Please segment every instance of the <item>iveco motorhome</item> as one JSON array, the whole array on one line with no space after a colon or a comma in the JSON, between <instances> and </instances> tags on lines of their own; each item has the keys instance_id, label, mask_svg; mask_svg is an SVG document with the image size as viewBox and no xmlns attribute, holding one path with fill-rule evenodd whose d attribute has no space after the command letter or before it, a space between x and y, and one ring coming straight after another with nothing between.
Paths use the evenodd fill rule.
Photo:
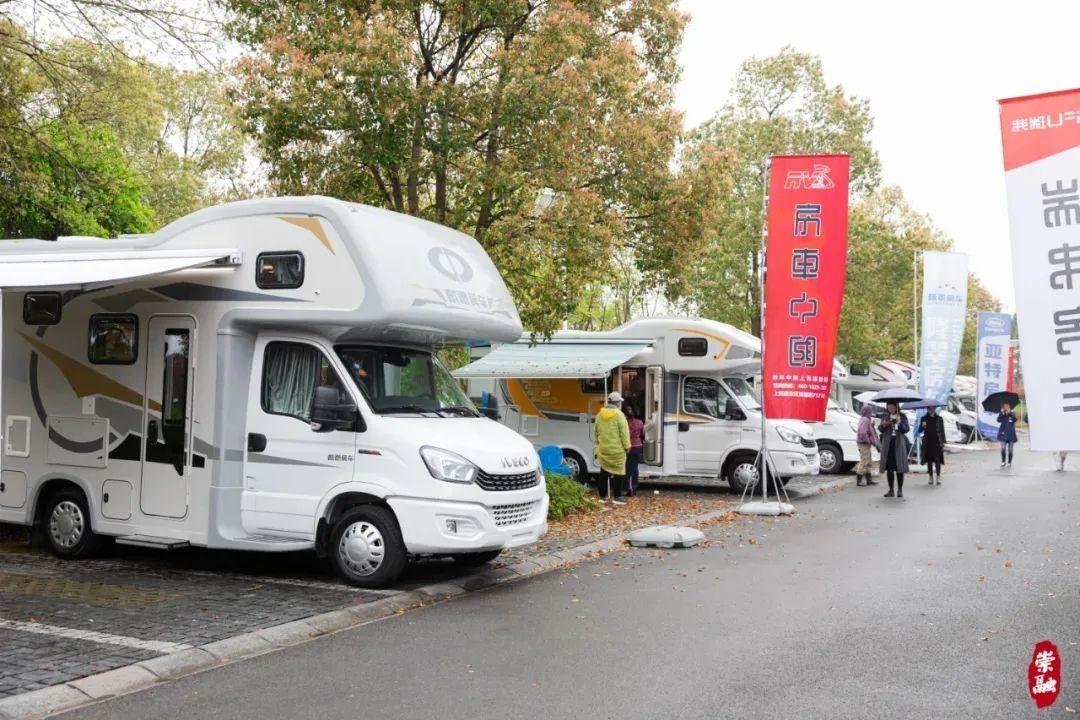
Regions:
<instances>
[{"instance_id":1,"label":"iveco motorhome","mask_svg":"<svg viewBox=\"0 0 1080 720\"><path fill-rule=\"evenodd\" d=\"M36 524L57 555L84 556L106 535L126 544L166 548L186 545L268 551L312 549L329 556L343 580L361 587L393 582L410 556L451 556L465 563L488 561L503 548L535 542L546 530L547 497L537 454L520 435L481 416L432 351L445 343L473 338L517 339L522 327L505 285L485 252L472 238L426 221L323 197L249 200L198 211L149 236L0 242L0 287L3 301L1 522Z\"/></svg>"},{"instance_id":2,"label":"iveco motorhome","mask_svg":"<svg viewBox=\"0 0 1080 720\"><path fill-rule=\"evenodd\" d=\"M469 381L470 395L492 397L500 420L539 446L558 445L579 477L598 470L592 439L592 421L609 391L618 389L645 423L643 475L660 482L715 482L722 477L737 491L758 479L756 460L761 443L761 413L754 386L747 380L760 366L760 342L755 337L723 323L697 319L648 318L633 321L609 332L560 332L546 342L531 343L528 337L498 347L454 374ZM766 428L771 465L779 478L818 473L819 458L812 428L802 421L768 419Z\"/></svg>"}]
</instances>

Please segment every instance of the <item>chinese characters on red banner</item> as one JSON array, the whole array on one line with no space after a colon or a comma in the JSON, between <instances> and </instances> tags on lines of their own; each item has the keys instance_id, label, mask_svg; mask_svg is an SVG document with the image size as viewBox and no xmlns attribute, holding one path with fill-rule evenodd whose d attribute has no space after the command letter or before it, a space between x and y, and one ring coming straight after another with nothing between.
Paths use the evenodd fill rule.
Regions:
<instances>
[{"instance_id":1,"label":"chinese characters on red banner","mask_svg":"<svg viewBox=\"0 0 1080 720\"><path fill-rule=\"evenodd\" d=\"M1028 669L1028 690L1037 707L1041 709L1052 705L1056 700L1060 692L1061 672L1061 659L1057 648L1053 643L1044 640L1038 643L1033 650L1032 660Z\"/></svg>"},{"instance_id":2,"label":"chinese characters on red banner","mask_svg":"<svg viewBox=\"0 0 1080 720\"><path fill-rule=\"evenodd\" d=\"M829 393L846 272L848 185L850 166L848 155L824 156L782 156L772 157L767 223L763 383L766 416L824 421Z\"/></svg>"}]
</instances>

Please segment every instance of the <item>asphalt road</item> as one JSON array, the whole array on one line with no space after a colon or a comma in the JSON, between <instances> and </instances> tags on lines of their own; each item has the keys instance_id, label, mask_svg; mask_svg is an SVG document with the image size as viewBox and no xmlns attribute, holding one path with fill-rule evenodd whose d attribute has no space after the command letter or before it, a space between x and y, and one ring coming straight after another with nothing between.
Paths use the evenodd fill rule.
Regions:
<instances>
[{"instance_id":1,"label":"asphalt road","mask_svg":"<svg viewBox=\"0 0 1080 720\"><path fill-rule=\"evenodd\" d=\"M927 488L924 474L909 477L904 501L882 499L883 488L848 488L800 502L797 518L745 519L711 529L709 547L678 551L627 550L569 570L483 592L76 711L67 717L83 720L229 718L233 720L316 717L321 719L545 718L981 718L1074 717L1065 707L1080 709L1080 546L1077 542L1080 458L1072 457L1066 474L1054 473L1050 458L1021 452L1012 470L1000 470L994 453L950 456L943 487ZM1054 708L1038 712L1027 694L1026 671L1036 641L1055 641L1063 656L1063 691Z\"/></svg>"}]
</instances>

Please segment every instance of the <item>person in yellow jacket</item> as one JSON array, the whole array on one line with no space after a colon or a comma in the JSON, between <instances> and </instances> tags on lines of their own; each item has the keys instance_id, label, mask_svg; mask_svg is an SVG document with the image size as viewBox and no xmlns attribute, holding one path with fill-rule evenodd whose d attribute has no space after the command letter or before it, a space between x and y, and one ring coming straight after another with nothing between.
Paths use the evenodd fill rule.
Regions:
<instances>
[{"instance_id":1,"label":"person in yellow jacket","mask_svg":"<svg viewBox=\"0 0 1080 720\"><path fill-rule=\"evenodd\" d=\"M598 490L602 503L611 494L615 505L626 504L622 498L625 493L624 483L625 479L627 453L631 446L628 424L625 415L621 412L622 396L617 392L612 392L608 397L604 407L597 414L594 424L594 441L596 454L601 468Z\"/></svg>"}]
</instances>

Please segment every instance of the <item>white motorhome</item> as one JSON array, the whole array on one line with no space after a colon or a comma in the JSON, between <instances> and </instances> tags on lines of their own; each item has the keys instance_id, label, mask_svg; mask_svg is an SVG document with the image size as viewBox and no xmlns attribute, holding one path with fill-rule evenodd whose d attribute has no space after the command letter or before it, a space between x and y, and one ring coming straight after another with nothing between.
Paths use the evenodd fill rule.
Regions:
<instances>
[{"instance_id":1,"label":"white motorhome","mask_svg":"<svg viewBox=\"0 0 1080 720\"><path fill-rule=\"evenodd\" d=\"M0 522L37 525L54 552L66 558L86 555L107 535L124 544L166 548L188 545L259 551L314 550L330 559L344 581L364 587L383 586L398 577L409 556L451 556L465 563L489 561L503 548L532 543L545 532L548 500L538 458L529 441L480 415L432 351L448 342L477 337L511 340L521 336L520 320L501 277L478 243L464 234L404 215L318 196L236 202L193 213L148 236L0 241L3 341L0 405L4 433L0 475Z\"/></svg>"},{"instance_id":2,"label":"white motorhome","mask_svg":"<svg viewBox=\"0 0 1080 720\"><path fill-rule=\"evenodd\" d=\"M760 340L731 326L705 319L648 318L632 321L608 332L559 332L548 341L532 343L528 337L495 348L453 375L469 381L469 395L495 398L499 420L539 446L558 445L578 477L599 470L592 440L592 423L608 392L618 390L642 417L646 429L642 474L652 481L714 483L723 478L737 492L758 481L760 467L755 464L761 444L761 413L756 390L748 379L760 369ZM771 466L781 479L819 473L819 457L812 427L801 421L769 419L766 428Z\"/></svg>"}]
</instances>

